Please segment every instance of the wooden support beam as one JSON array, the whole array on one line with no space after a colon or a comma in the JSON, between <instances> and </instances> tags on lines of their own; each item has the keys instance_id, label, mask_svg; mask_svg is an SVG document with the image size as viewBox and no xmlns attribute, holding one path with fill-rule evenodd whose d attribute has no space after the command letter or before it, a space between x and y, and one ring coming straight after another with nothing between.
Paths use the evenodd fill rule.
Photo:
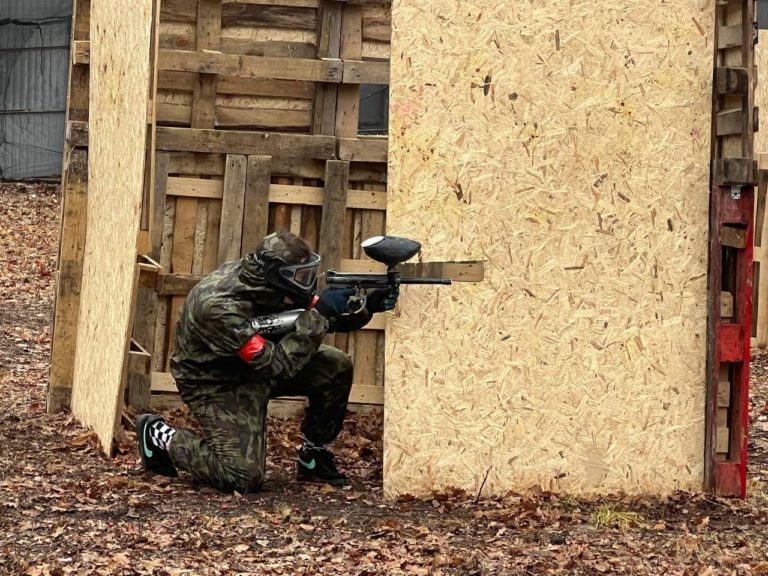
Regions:
<instances>
[{"instance_id":1,"label":"wooden support beam","mask_svg":"<svg viewBox=\"0 0 768 576\"><path fill-rule=\"evenodd\" d=\"M282 134L263 132L249 132L218 130L209 130L184 128L157 127L157 150L171 151L205 152L210 153L256 155L330 159L335 157L336 140L333 136L316 135Z\"/></svg>"},{"instance_id":2,"label":"wooden support beam","mask_svg":"<svg viewBox=\"0 0 768 576\"><path fill-rule=\"evenodd\" d=\"M74 363L82 279L83 261L86 233L87 211L88 162L86 150L66 148L63 168L62 187L62 196L63 200L55 306L47 408L49 412L55 412L70 405L70 400L73 381Z\"/></svg>"},{"instance_id":3,"label":"wooden support beam","mask_svg":"<svg viewBox=\"0 0 768 576\"><path fill-rule=\"evenodd\" d=\"M389 84L390 78L390 61L366 61L344 60L342 82L353 84Z\"/></svg>"}]
</instances>

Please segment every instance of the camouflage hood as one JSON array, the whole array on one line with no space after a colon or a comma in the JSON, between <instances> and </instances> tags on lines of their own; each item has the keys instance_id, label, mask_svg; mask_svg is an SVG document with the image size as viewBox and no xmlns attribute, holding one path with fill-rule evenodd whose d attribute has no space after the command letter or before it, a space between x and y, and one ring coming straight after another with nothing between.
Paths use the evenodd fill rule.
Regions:
<instances>
[{"instance_id":1,"label":"camouflage hood","mask_svg":"<svg viewBox=\"0 0 768 576\"><path fill-rule=\"evenodd\" d=\"M232 271L236 278L232 279L230 290L232 294L245 297L255 304L272 308L283 308L284 295L280 293L267 282L262 265L253 253L248 253L240 260Z\"/></svg>"}]
</instances>

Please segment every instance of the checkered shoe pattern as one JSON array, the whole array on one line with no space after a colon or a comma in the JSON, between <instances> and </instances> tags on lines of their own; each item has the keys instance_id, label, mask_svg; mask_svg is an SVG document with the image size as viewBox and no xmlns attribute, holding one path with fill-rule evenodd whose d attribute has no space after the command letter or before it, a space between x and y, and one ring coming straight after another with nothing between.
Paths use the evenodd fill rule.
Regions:
<instances>
[{"instance_id":1,"label":"checkered shoe pattern","mask_svg":"<svg viewBox=\"0 0 768 576\"><path fill-rule=\"evenodd\" d=\"M149 431L150 437L153 443L156 447L167 451L170 442L177 431L161 420L158 420L151 425Z\"/></svg>"}]
</instances>

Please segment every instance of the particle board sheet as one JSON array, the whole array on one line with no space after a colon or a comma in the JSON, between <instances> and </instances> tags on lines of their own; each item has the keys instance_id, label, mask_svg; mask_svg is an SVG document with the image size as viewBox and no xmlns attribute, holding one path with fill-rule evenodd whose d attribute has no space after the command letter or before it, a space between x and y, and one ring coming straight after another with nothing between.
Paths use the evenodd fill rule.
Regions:
<instances>
[{"instance_id":1,"label":"particle board sheet","mask_svg":"<svg viewBox=\"0 0 768 576\"><path fill-rule=\"evenodd\" d=\"M680 0L664 3L636 0L607 3L532 0L528 2L394 0L393 22L387 230L423 241L423 261L485 260L486 274L483 283L403 289L398 314L388 323L386 337L384 487L389 496L456 486L495 495L533 485L570 493L666 493L678 488L701 490L703 477L707 290L708 190L712 101L714 1Z\"/></svg>"},{"instance_id":2,"label":"particle board sheet","mask_svg":"<svg viewBox=\"0 0 768 576\"><path fill-rule=\"evenodd\" d=\"M754 104L759 110L759 114L760 120L758 130L754 136L754 148L755 158L762 154L768 154L768 125L766 121L768 112L768 30L762 29L758 31L758 42L755 47L755 64L757 68L757 83L754 94Z\"/></svg>"},{"instance_id":3,"label":"particle board sheet","mask_svg":"<svg viewBox=\"0 0 768 576\"><path fill-rule=\"evenodd\" d=\"M94 0L91 4L91 80L90 85L87 224L77 344L73 382L72 409L77 417L95 430L105 452L110 453L119 405L118 400L127 365L128 341L132 316L132 298L135 288L135 258L142 198L149 77L150 32L153 14L151 0L139 0L132 4L130 19L105 1Z\"/></svg>"}]
</instances>

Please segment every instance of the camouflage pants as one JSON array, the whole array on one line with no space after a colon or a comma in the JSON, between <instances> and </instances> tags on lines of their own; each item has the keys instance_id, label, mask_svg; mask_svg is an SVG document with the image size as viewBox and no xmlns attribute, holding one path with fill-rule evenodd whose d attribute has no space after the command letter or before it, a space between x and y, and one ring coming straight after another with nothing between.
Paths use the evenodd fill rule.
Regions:
<instances>
[{"instance_id":1,"label":"camouflage pants","mask_svg":"<svg viewBox=\"0 0 768 576\"><path fill-rule=\"evenodd\" d=\"M352 382L352 365L348 355L335 348L323 345L308 365L292 379L283 381L258 380L245 384L233 385L217 382L177 382L182 398L196 418L204 433L204 437L179 428L170 445L169 454L176 467L192 474L197 480L211 485L222 491L254 492L260 490L265 478L266 440L266 412L269 398L281 396L306 396L309 400L301 430L305 438L315 443L323 444L333 441L342 429Z\"/></svg>"}]
</instances>

